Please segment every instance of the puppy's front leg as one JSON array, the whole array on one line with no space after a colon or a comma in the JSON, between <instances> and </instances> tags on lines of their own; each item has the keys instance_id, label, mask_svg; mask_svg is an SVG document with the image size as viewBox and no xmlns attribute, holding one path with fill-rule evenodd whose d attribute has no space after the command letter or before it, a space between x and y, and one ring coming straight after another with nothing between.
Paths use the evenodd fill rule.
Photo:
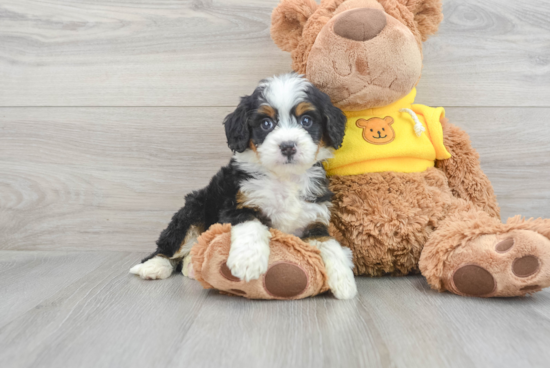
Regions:
<instances>
[{"instance_id":1,"label":"puppy's front leg","mask_svg":"<svg viewBox=\"0 0 550 368\"><path fill-rule=\"evenodd\" d=\"M342 247L337 240L331 239L323 241L310 241L309 243L316 246L320 249L322 258L324 262L328 276L328 280L329 286L335 297L339 299L351 299L356 295L357 289L352 268L353 270L352 254L350 249Z\"/></svg>"},{"instance_id":2,"label":"puppy's front leg","mask_svg":"<svg viewBox=\"0 0 550 368\"><path fill-rule=\"evenodd\" d=\"M271 236L269 229L258 220L252 220L237 224L232 226L231 233L231 245L227 265L233 275L247 282L258 278L267 271L270 252L269 244Z\"/></svg>"},{"instance_id":3,"label":"puppy's front leg","mask_svg":"<svg viewBox=\"0 0 550 368\"><path fill-rule=\"evenodd\" d=\"M303 240L319 249L328 275L328 283L331 290L335 297L339 299L352 299L357 293L357 289L353 272L352 251L348 248L342 247L337 240L329 236L327 225L317 223L310 226L304 233Z\"/></svg>"}]
</instances>

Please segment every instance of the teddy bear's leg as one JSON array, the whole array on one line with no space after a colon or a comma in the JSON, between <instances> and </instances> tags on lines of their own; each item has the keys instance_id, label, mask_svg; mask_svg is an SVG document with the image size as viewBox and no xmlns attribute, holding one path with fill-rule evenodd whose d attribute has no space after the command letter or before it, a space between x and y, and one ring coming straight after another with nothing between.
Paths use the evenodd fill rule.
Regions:
<instances>
[{"instance_id":1,"label":"teddy bear's leg","mask_svg":"<svg viewBox=\"0 0 550 368\"><path fill-rule=\"evenodd\" d=\"M484 297L504 297L521 296L539 291L550 285L550 219L525 220L519 217L511 218L505 225L486 213L459 199L455 212L451 214L447 218L430 237L421 254L419 265L421 271L432 288L442 291L448 290L458 295Z\"/></svg>"},{"instance_id":2,"label":"teddy bear's leg","mask_svg":"<svg viewBox=\"0 0 550 368\"><path fill-rule=\"evenodd\" d=\"M231 245L231 224L216 224L200 236L197 243L191 250L192 263L191 267L194 277L206 288L214 288L223 293L254 299L300 299L318 294L328 290L328 278L321 256L321 251L296 237L282 233L276 230L271 230L270 251L267 269L260 277L247 282L233 275L228 265Z\"/></svg>"}]
</instances>

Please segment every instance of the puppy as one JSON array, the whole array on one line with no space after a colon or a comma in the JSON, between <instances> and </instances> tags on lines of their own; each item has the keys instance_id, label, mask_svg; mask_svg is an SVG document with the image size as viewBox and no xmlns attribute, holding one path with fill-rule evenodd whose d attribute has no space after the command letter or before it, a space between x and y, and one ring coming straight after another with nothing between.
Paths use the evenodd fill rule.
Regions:
<instances>
[{"instance_id":1,"label":"puppy","mask_svg":"<svg viewBox=\"0 0 550 368\"><path fill-rule=\"evenodd\" d=\"M226 263L234 276L246 281L257 279L268 270L270 227L298 236L310 244L319 248L325 264L331 290L338 299L349 299L356 295L356 287L352 270L351 251L329 236L328 228L332 193L328 188L328 182L322 162L330 157L343 141L346 119L343 113L331 103L330 98L301 76L293 73L262 80L251 95L243 97L237 109L225 118L224 124L229 147L234 153L230 162L215 175L208 186L186 196L185 206L176 213L157 241L157 250L129 271L145 279L164 279L169 277L187 255L201 233L217 222L232 224L230 253Z\"/></svg>"}]
</instances>

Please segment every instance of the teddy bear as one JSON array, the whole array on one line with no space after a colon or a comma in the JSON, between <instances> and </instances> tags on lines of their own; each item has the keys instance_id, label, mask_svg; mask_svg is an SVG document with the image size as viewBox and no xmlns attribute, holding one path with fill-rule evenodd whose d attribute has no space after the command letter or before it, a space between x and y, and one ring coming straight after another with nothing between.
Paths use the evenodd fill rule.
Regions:
<instances>
[{"instance_id":1,"label":"teddy bear","mask_svg":"<svg viewBox=\"0 0 550 368\"><path fill-rule=\"evenodd\" d=\"M478 155L465 132L447 120L444 109L415 104L416 88L422 69L422 43L437 31L443 18L441 0L322 0L319 5L313 0L282 0L272 14L271 36L279 48L291 54L293 68L330 96L333 103L344 111L348 120L343 145L325 165L330 181L330 188L334 192L331 233L342 245L352 249L356 275L370 276L422 274L433 289L465 296L488 297L509 297L530 294L550 286L550 219L527 220L519 216L501 222L497 200L490 182L481 169Z\"/></svg>"},{"instance_id":2,"label":"teddy bear","mask_svg":"<svg viewBox=\"0 0 550 368\"><path fill-rule=\"evenodd\" d=\"M550 285L550 219L527 220L519 216L501 222L497 200L490 182L481 169L478 155L465 132L448 122L444 109L415 104L416 88L422 69L422 43L435 33L443 18L441 0L322 0L319 5L313 0L282 0L272 13L271 37L280 48L291 54L293 68L330 96L333 103L345 112L347 123L343 144L325 164L333 195L330 234L343 245L352 249L355 275L369 276L422 274L432 289L472 297L512 297L535 293ZM293 236L272 229L270 267L260 279L246 282L233 277L225 265L230 245L230 224L217 224L201 235L191 252L190 273L206 288L215 288L227 294L256 299L298 299L319 294L329 289L325 269L318 250Z\"/></svg>"}]
</instances>

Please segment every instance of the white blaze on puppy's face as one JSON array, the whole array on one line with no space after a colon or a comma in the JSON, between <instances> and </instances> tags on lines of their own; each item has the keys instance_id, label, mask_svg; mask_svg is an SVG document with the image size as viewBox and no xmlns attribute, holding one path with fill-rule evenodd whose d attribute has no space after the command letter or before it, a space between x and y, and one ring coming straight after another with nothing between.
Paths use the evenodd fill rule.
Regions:
<instances>
[{"instance_id":1,"label":"white blaze on puppy's face","mask_svg":"<svg viewBox=\"0 0 550 368\"><path fill-rule=\"evenodd\" d=\"M307 99L306 89L311 86L310 82L303 78L295 74L286 74L280 76L271 78L260 84L259 87L264 87L264 91L262 94L268 104L278 110L279 114L284 118L288 118L294 106Z\"/></svg>"},{"instance_id":2,"label":"white blaze on puppy's face","mask_svg":"<svg viewBox=\"0 0 550 368\"><path fill-rule=\"evenodd\" d=\"M295 173L304 172L312 166L316 161L316 156L319 148L313 141L310 135L304 129L296 127L277 126L257 149L260 161L265 167L278 172ZM282 154L280 146L286 142L292 142L295 146L296 153L290 158Z\"/></svg>"}]
</instances>

